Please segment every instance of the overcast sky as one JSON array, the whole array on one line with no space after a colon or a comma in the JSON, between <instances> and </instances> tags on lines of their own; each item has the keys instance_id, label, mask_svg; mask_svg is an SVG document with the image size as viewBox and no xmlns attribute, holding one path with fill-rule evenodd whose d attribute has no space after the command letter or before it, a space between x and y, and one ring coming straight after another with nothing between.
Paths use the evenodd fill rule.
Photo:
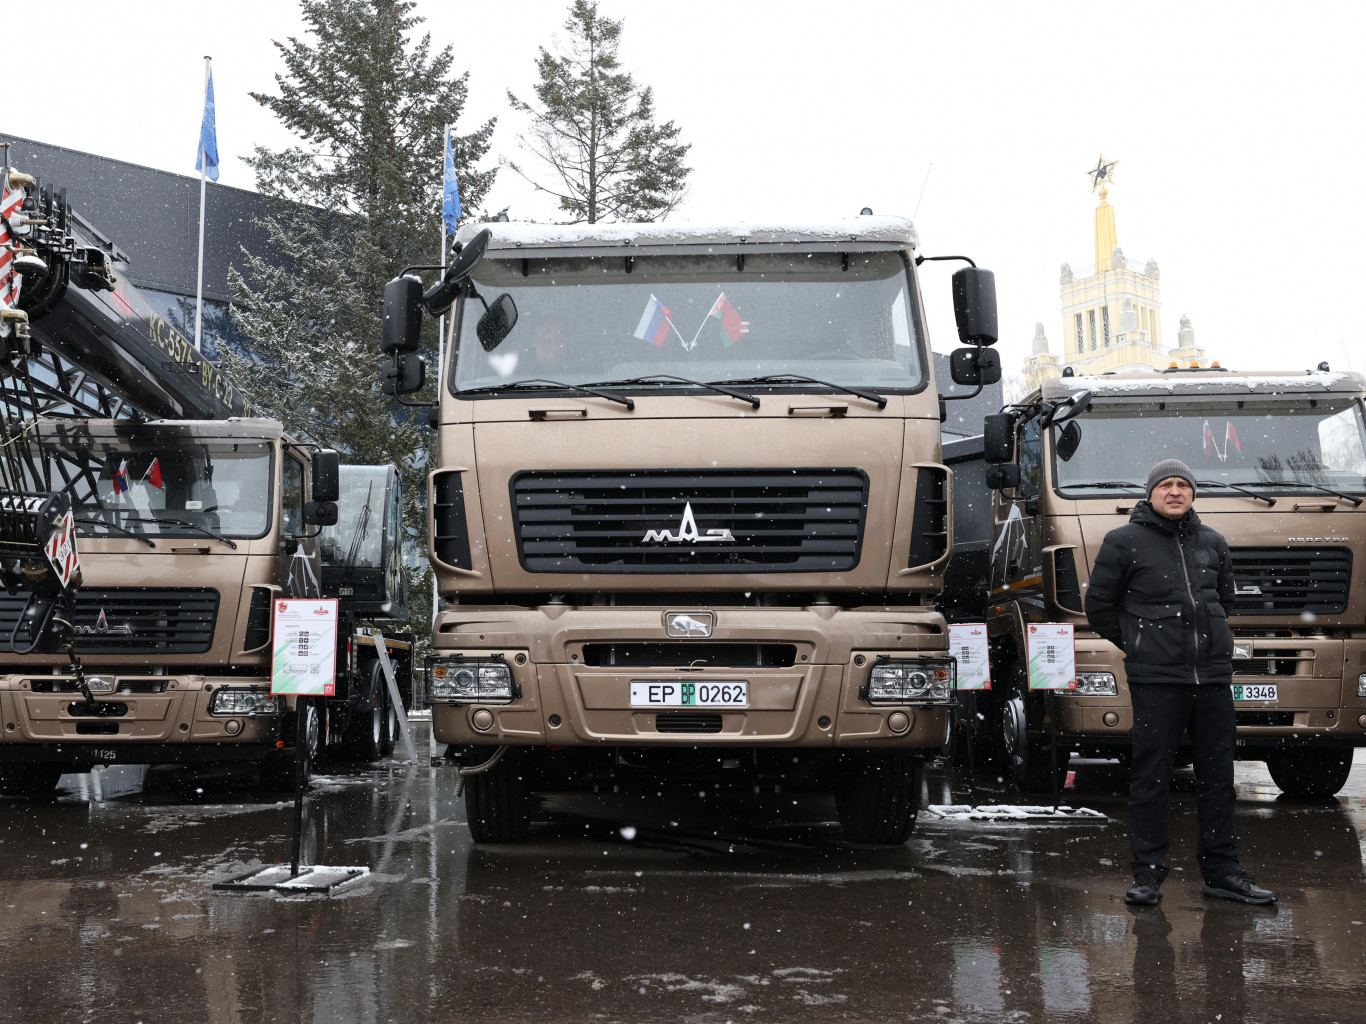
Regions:
<instances>
[{"instance_id":1,"label":"overcast sky","mask_svg":"<svg viewBox=\"0 0 1366 1024\"><path fill-rule=\"evenodd\" d=\"M622 59L692 145L690 195L679 215L694 221L825 219L873 210L911 215L924 185L917 223L926 254L966 253L997 273L1005 363L1015 373L1041 320L1056 354L1060 349L1059 265L1093 263L1093 198L1086 173L1100 154L1119 161L1111 197L1125 254L1161 264L1164 338L1174 345L1179 315L1191 315L1199 343L1224 364L1247 369L1306 368L1322 360L1366 370L1361 304L1366 205L1361 187L1366 3L1085 3L750 0L601 0L604 12L625 19ZM15 71L28 81L0 120L17 135L192 175L202 96L202 54L213 55L223 184L250 188L254 179L239 158L258 144L281 147L290 141L246 92L271 90L280 62L271 41L302 30L291 0L244 0L215 4L174 0L48 0L41 22L63 26L55 51L62 72ZM536 50L561 31L568 0L501 0L497 4L419 0L435 43L454 45L457 67L470 70L470 104L461 128L498 115L490 162L517 154L518 125L506 114L505 91L530 94ZM948 268L926 268L924 285L935 349L954 347ZM521 218L553 217L554 210L504 170L489 201Z\"/></svg>"}]
</instances>

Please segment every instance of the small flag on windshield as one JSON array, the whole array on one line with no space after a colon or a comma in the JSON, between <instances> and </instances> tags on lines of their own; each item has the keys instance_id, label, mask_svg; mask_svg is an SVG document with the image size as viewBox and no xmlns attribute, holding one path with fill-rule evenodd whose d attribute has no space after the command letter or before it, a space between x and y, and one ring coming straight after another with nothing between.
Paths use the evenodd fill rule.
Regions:
<instances>
[{"instance_id":1,"label":"small flag on windshield","mask_svg":"<svg viewBox=\"0 0 1366 1024\"><path fill-rule=\"evenodd\" d=\"M158 457L154 457L146 475L147 481L155 488L160 489L164 489L163 479Z\"/></svg>"},{"instance_id":2,"label":"small flag on windshield","mask_svg":"<svg viewBox=\"0 0 1366 1024\"><path fill-rule=\"evenodd\" d=\"M662 347L671 325L669 318L672 313L652 294L634 334L637 339L648 342L656 347Z\"/></svg>"},{"instance_id":3,"label":"small flag on windshield","mask_svg":"<svg viewBox=\"0 0 1366 1024\"><path fill-rule=\"evenodd\" d=\"M113 489L115 494L122 494L130 491L130 479L126 459L121 461L113 479Z\"/></svg>"},{"instance_id":4,"label":"small flag on windshield","mask_svg":"<svg viewBox=\"0 0 1366 1024\"><path fill-rule=\"evenodd\" d=\"M1231 421L1226 421L1226 432L1224 454L1224 458L1228 459L1230 444L1237 455L1241 457L1242 453L1241 445L1236 431Z\"/></svg>"},{"instance_id":5,"label":"small flag on windshield","mask_svg":"<svg viewBox=\"0 0 1366 1024\"><path fill-rule=\"evenodd\" d=\"M708 315L716 319L719 323L723 334L722 343L724 347L728 347L740 339L742 335L749 332L749 323L741 319L738 311L723 292L717 299Z\"/></svg>"}]
</instances>

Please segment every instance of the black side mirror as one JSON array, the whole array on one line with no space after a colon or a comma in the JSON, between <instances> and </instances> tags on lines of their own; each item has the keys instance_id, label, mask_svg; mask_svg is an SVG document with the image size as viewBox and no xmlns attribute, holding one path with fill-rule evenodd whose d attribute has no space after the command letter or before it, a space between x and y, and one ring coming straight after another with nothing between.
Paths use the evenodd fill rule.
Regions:
<instances>
[{"instance_id":1,"label":"black side mirror","mask_svg":"<svg viewBox=\"0 0 1366 1024\"><path fill-rule=\"evenodd\" d=\"M448 267L441 281L422 296L422 302L431 316L438 316L448 309L456 297L462 284L469 276L483 255L491 238L491 230L483 229L462 247L458 255Z\"/></svg>"},{"instance_id":2,"label":"black side mirror","mask_svg":"<svg viewBox=\"0 0 1366 1024\"><path fill-rule=\"evenodd\" d=\"M1056 425L1067 421L1085 411L1090 405L1092 394L1091 390L1083 390L1076 393L1063 403L1055 406L1053 412L1048 416L1046 425Z\"/></svg>"},{"instance_id":3,"label":"black side mirror","mask_svg":"<svg viewBox=\"0 0 1366 1024\"><path fill-rule=\"evenodd\" d=\"M339 514L338 505L333 501L312 500L304 504L303 513L303 520L307 525L328 526L337 525Z\"/></svg>"},{"instance_id":4,"label":"black side mirror","mask_svg":"<svg viewBox=\"0 0 1366 1024\"><path fill-rule=\"evenodd\" d=\"M1082 439L1082 431L1079 424L1075 422L1070 422L1063 428L1058 437L1055 447L1056 454L1063 462L1068 462L1076 452Z\"/></svg>"},{"instance_id":5,"label":"black side mirror","mask_svg":"<svg viewBox=\"0 0 1366 1024\"><path fill-rule=\"evenodd\" d=\"M386 355L411 353L419 347L420 341L422 306L422 283L418 277L409 275L393 279L385 286L384 297L381 351Z\"/></svg>"},{"instance_id":6,"label":"black side mirror","mask_svg":"<svg viewBox=\"0 0 1366 1024\"><path fill-rule=\"evenodd\" d=\"M408 394L421 389L425 383L425 358L415 355L406 355L382 364L381 369L381 385L383 393L389 395Z\"/></svg>"},{"instance_id":7,"label":"black side mirror","mask_svg":"<svg viewBox=\"0 0 1366 1024\"><path fill-rule=\"evenodd\" d=\"M1001 366L999 354L995 350L975 347L955 349L951 354L951 377L956 384L967 386L983 386L998 383L1001 378Z\"/></svg>"},{"instance_id":8,"label":"black side mirror","mask_svg":"<svg viewBox=\"0 0 1366 1024\"><path fill-rule=\"evenodd\" d=\"M312 456L312 496L315 501L325 503L336 502L339 497L339 453L332 449L320 449Z\"/></svg>"},{"instance_id":9,"label":"black side mirror","mask_svg":"<svg viewBox=\"0 0 1366 1024\"><path fill-rule=\"evenodd\" d=\"M984 461L989 464L1000 464L1012 462L1014 455L1014 440L1015 418L1007 413L999 413L985 416L983 433Z\"/></svg>"},{"instance_id":10,"label":"black side mirror","mask_svg":"<svg viewBox=\"0 0 1366 1024\"><path fill-rule=\"evenodd\" d=\"M1012 464L991 465L986 468L984 476L987 487L993 490L1013 489L1019 486L1020 479L1019 466Z\"/></svg>"},{"instance_id":11,"label":"black side mirror","mask_svg":"<svg viewBox=\"0 0 1366 1024\"><path fill-rule=\"evenodd\" d=\"M965 267L952 274L952 286L956 320L959 337L964 344L991 346L998 340L996 291L993 272L981 268Z\"/></svg>"},{"instance_id":12,"label":"black side mirror","mask_svg":"<svg viewBox=\"0 0 1366 1024\"><path fill-rule=\"evenodd\" d=\"M509 294L503 293L490 304L476 325L476 334L484 350L488 352L494 351L509 334L517 322L518 312L514 301Z\"/></svg>"}]
</instances>

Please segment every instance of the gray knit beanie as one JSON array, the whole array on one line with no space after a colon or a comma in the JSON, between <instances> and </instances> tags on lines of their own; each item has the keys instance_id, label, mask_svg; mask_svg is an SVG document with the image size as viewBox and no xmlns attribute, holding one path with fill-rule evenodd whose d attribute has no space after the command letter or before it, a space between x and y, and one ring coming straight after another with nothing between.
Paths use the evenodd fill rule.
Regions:
<instances>
[{"instance_id":1,"label":"gray knit beanie","mask_svg":"<svg viewBox=\"0 0 1366 1024\"><path fill-rule=\"evenodd\" d=\"M1150 499L1154 487L1163 480L1170 477L1178 477L1187 481L1191 485L1193 493L1196 489L1196 482L1195 475L1187 465L1178 459L1166 459L1155 464L1150 470L1147 478L1146 489L1146 496Z\"/></svg>"}]
</instances>

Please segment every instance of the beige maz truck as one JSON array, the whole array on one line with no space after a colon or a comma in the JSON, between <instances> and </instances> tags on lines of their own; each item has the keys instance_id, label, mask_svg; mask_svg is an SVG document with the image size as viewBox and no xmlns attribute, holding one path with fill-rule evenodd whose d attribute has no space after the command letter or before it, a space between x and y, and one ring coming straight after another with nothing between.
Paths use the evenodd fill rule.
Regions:
<instances>
[{"instance_id":1,"label":"beige maz truck","mask_svg":"<svg viewBox=\"0 0 1366 1024\"><path fill-rule=\"evenodd\" d=\"M677 785L696 791L731 781L749 786L834 793L845 834L863 842L901 842L915 822L919 757L945 743L954 683L944 620L933 606L950 548L950 473L940 461L940 416L916 273L916 235L904 218L863 216L825 226L715 229L665 224L551 226L505 223L461 230L461 254L425 295L416 276L400 276L386 290L386 389L404 394L422 382L416 349L421 307L451 315L440 382L438 464L431 476L431 558L444 604L435 620L430 690L436 739L465 752L466 812L477 841L511 841L527 834L535 791ZM995 341L995 282L974 266L953 276L961 337L977 343ZM969 372L995 362L981 345L960 351Z\"/></svg>"},{"instance_id":2,"label":"beige maz truck","mask_svg":"<svg viewBox=\"0 0 1366 1024\"><path fill-rule=\"evenodd\" d=\"M1090 631L1082 609L1090 571L1106 533L1127 522L1153 463L1164 458L1182 459L1197 475L1196 512L1229 542L1236 590L1230 624L1235 638L1234 675L1239 758L1266 761L1274 781L1288 794L1316 798L1337 793L1349 776L1354 748L1366 744L1366 432L1362 417L1366 379L1321 365L1316 372L1235 373L1215 368L1062 377L986 422L984 442L988 482L996 491L986 618L990 642L993 689L959 696L980 741L994 734L998 754L1018 784L1032 792L1050 789L1071 755L1126 756L1132 719L1120 650ZM1034 622L1070 622L1076 627L1077 689L1048 695L1026 688L1025 630ZM1157 606L1152 616L1175 615L1176 607Z\"/></svg>"},{"instance_id":3,"label":"beige maz truck","mask_svg":"<svg viewBox=\"0 0 1366 1024\"><path fill-rule=\"evenodd\" d=\"M394 712L385 695L372 637L356 635L357 614L389 618L397 573L397 477L389 467L338 467L336 454L295 443L271 420L177 421L53 419L27 424L22 471L31 492L66 492L72 503L82 579L68 614L88 690L82 693L68 655L42 626L22 586L0 595L0 790L12 794L50 792L61 775L98 765L239 762L258 766L269 789L290 786L296 756L311 762L331 746L359 758L376 759L392 749ZM341 593L336 694L305 709L303 739L295 735L294 698L271 697L272 598L334 596ZM404 691L411 691L411 643L386 638ZM336 552L332 567L320 561L319 548ZM393 566L375 565L382 549L392 554ZM320 526L336 519L341 496L341 523L320 534Z\"/></svg>"}]
</instances>

